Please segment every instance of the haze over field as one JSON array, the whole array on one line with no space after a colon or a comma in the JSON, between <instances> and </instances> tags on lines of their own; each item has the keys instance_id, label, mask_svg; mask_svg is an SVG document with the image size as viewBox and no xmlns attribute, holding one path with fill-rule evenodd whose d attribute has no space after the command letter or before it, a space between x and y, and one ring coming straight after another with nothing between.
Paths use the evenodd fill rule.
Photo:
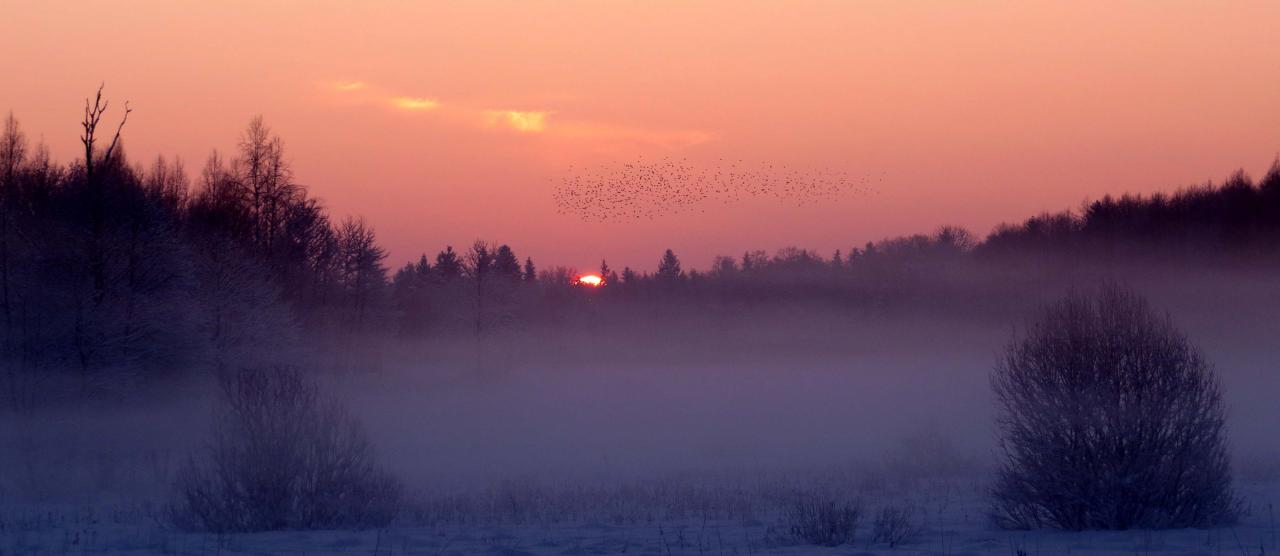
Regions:
<instances>
[{"instance_id":1,"label":"haze over field","mask_svg":"<svg viewBox=\"0 0 1280 556\"><path fill-rule=\"evenodd\" d=\"M848 554L1261 554L1280 552L1275 506L1280 502L1280 281L1280 5L1273 2L995 2L869 1L541 2L5 2L0 3L0 303L0 556L12 554Z\"/></svg>"}]
</instances>

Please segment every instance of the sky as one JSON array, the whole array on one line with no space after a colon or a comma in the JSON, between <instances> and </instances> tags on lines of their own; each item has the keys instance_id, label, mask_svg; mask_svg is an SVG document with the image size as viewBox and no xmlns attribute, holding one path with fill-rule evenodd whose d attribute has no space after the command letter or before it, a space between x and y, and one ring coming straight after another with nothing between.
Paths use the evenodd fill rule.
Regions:
<instances>
[{"instance_id":1,"label":"sky","mask_svg":"<svg viewBox=\"0 0 1280 556\"><path fill-rule=\"evenodd\" d=\"M690 266L705 267L714 255L795 245L827 252L953 223L985 235L996 223L1074 207L1108 193L1165 191L1224 177L1236 169L1262 175L1280 150L1280 1L1077 1L597 1L331 2L0 0L0 110L12 110L30 136L43 138L58 160L75 157L83 99L104 82L113 120L126 99L133 110L123 136L131 158L180 157L195 174L213 149L228 153L251 118L260 114L283 139L297 178L338 216L361 215L374 225L394 267L417 255L482 239L507 244L541 264L593 268L605 257L613 268L654 269L663 250L671 247ZM592 222L557 212L552 193L576 172L666 157L713 169L723 158L868 176L878 193L850 193L818 203L752 200L638 221Z\"/></svg>"}]
</instances>

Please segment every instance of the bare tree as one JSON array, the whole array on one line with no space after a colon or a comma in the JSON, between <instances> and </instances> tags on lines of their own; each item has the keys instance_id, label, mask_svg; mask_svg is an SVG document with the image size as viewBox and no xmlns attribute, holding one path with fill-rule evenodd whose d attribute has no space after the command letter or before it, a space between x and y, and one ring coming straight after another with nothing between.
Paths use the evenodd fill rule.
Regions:
<instances>
[{"instance_id":1,"label":"bare tree","mask_svg":"<svg viewBox=\"0 0 1280 556\"><path fill-rule=\"evenodd\" d=\"M362 218L346 218L338 232L341 280L346 297L347 323L352 330L360 330L369 325L378 312L387 284L387 274L383 262L386 258L386 252L377 244L373 228Z\"/></svg>"},{"instance_id":2,"label":"bare tree","mask_svg":"<svg viewBox=\"0 0 1280 556\"><path fill-rule=\"evenodd\" d=\"M0 307L7 332L12 325L11 284L10 262L11 256L11 228L13 228L14 210L12 203L18 183L17 176L25 162L27 146L25 136L11 111L5 121L3 132L0 132Z\"/></svg>"},{"instance_id":3,"label":"bare tree","mask_svg":"<svg viewBox=\"0 0 1280 556\"><path fill-rule=\"evenodd\" d=\"M475 302L475 310L474 331L477 341L488 331L489 319L488 308L486 304L495 263L494 249L486 242L477 239L465 256L465 269L475 288L474 298Z\"/></svg>"},{"instance_id":4,"label":"bare tree","mask_svg":"<svg viewBox=\"0 0 1280 556\"><path fill-rule=\"evenodd\" d=\"M107 287L105 248L102 244L102 237L105 217L103 213L105 209L104 193L100 177L97 172L97 130L110 102L101 98L104 85L100 85L92 102L86 97L83 118L81 124L83 132L80 139L84 148L84 180L89 194L88 203L91 233L89 246L90 260L89 269L92 275L94 291L94 304L101 304ZM112 140L101 158L101 167L109 169L113 161L113 156L119 143L120 136L131 110L126 102L125 111Z\"/></svg>"},{"instance_id":5,"label":"bare tree","mask_svg":"<svg viewBox=\"0 0 1280 556\"><path fill-rule=\"evenodd\" d=\"M171 213L176 214L185 208L189 194L190 184L182 159L177 158L171 163L161 154L155 160L150 171L146 175L144 185L146 193L155 203Z\"/></svg>"},{"instance_id":6,"label":"bare tree","mask_svg":"<svg viewBox=\"0 0 1280 556\"><path fill-rule=\"evenodd\" d=\"M6 118L3 130L0 134L0 319L0 358L7 370L6 377L7 384L6 393L10 402L16 404L21 397L19 385L21 380L19 365L13 360L20 341L14 317L14 300L16 287L13 270L17 245L15 200L19 174L22 170L26 160L26 138L11 111Z\"/></svg>"},{"instance_id":7,"label":"bare tree","mask_svg":"<svg viewBox=\"0 0 1280 556\"><path fill-rule=\"evenodd\" d=\"M208 350L207 366L220 372L234 366L251 365L264 360L278 361L289 355L298 336L291 322L292 316L282 301L278 286L272 282L269 273L254 261L251 256L232 241L205 237L195 248L195 291L192 297L200 309L197 313L197 329L202 335Z\"/></svg>"},{"instance_id":8,"label":"bare tree","mask_svg":"<svg viewBox=\"0 0 1280 556\"><path fill-rule=\"evenodd\" d=\"M100 85L92 103L86 98L82 123L83 133L80 139L85 149L85 167L86 181L92 184L95 178L96 134L97 128L110 103L102 98L102 92L105 85ZM122 130L132 110L126 101L124 114L117 128L112 140L102 157L102 163L105 167L110 164L113 155L118 145Z\"/></svg>"},{"instance_id":9,"label":"bare tree","mask_svg":"<svg viewBox=\"0 0 1280 556\"><path fill-rule=\"evenodd\" d=\"M1211 367L1166 316L1155 313L1139 295L1111 284L1093 296L1077 292L1048 307L1008 349L993 375L1003 458L993 492L993 515L998 525L1011 528L1055 527L1069 530L1194 527L1228 523L1236 518L1239 505L1233 493L1224 427L1225 415L1219 386Z\"/></svg>"},{"instance_id":10,"label":"bare tree","mask_svg":"<svg viewBox=\"0 0 1280 556\"><path fill-rule=\"evenodd\" d=\"M272 133L260 115L252 119L239 144L240 156L236 165L238 176L245 193L253 225L253 239L266 254L270 255L276 247L277 239L284 224L287 210L297 199L302 189L293 182L292 169L284 157L283 139Z\"/></svg>"},{"instance_id":11,"label":"bare tree","mask_svg":"<svg viewBox=\"0 0 1280 556\"><path fill-rule=\"evenodd\" d=\"M11 111L5 119L4 128L0 135L0 189L8 189L15 181L16 174L26 160L27 143L18 121Z\"/></svg>"}]
</instances>

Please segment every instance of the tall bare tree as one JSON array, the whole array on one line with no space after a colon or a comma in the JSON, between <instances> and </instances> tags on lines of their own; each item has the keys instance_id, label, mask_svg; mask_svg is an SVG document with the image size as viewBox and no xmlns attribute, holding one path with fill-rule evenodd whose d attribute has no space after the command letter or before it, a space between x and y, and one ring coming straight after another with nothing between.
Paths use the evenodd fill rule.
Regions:
<instances>
[{"instance_id":1,"label":"tall bare tree","mask_svg":"<svg viewBox=\"0 0 1280 556\"><path fill-rule=\"evenodd\" d=\"M341 225L338 236L340 245L341 275L342 284L346 297L347 317L349 326L353 329L358 330L370 325L387 285L387 273L383 263L386 258L386 252L377 244L373 228L368 225L363 218L347 218Z\"/></svg>"},{"instance_id":2,"label":"tall bare tree","mask_svg":"<svg viewBox=\"0 0 1280 556\"><path fill-rule=\"evenodd\" d=\"M301 189L293 181L292 169L284 156L283 139L272 133L261 116L256 116L250 122L239 143L240 157L237 162L237 168L248 202L253 228L253 239L268 256L272 253L285 222L288 209L297 199Z\"/></svg>"},{"instance_id":3,"label":"tall bare tree","mask_svg":"<svg viewBox=\"0 0 1280 556\"><path fill-rule=\"evenodd\" d=\"M92 102L86 97L83 119L81 124L83 131L80 139L84 148L85 154L84 160L86 181L93 185L95 178L95 164L97 136L97 129L109 106L109 101L102 99L102 93L105 85L100 85ZM115 134L101 158L101 162L105 166L110 164L120 140L122 130L132 110L126 101L124 113L116 129Z\"/></svg>"}]
</instances>

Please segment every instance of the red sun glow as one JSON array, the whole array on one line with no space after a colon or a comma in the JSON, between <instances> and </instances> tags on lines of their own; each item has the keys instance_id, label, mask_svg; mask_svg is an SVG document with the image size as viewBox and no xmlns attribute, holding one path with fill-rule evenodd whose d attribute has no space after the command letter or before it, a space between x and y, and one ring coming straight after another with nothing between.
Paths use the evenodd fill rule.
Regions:
<instances>
[{"instance_id":1,"label":"red sun glow","mask_svg":"<svg viewBox=\"0 0 1280 556\"><path fill-rule=\"evenodd\" d=\"M603 285L604 281L601 276L593 274L586 274L588 275L583 275L577 278L576 282L578 285L582 285L594 287L598 287Z\"/></svg>"}]
</instances>

